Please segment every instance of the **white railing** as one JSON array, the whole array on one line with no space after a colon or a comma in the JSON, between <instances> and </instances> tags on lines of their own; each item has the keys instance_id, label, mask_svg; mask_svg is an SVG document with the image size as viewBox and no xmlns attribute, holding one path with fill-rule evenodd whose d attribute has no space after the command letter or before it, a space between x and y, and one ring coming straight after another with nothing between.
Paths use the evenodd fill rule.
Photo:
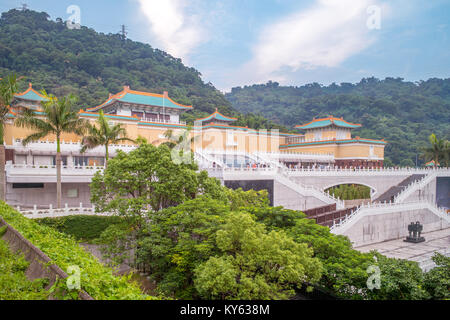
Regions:
<instances>
[{"instance_id":1,"label":"white railing","mask_svg":"<svg viewBox=\"0 0 450 320\"><path fill-rule=\"evenodd\" d=\"M173 124L186 125L186 122L184 121L182 121L168 120L157 118L140 118L140 121L147 122L159 123L168 124Z\"/></svg>"},{"instance_id":2,"label":"white railing","mask_svg":"<svg viewBox=\"0 0 450 320\"><path fill-rule=\"evenodd\" d=\"M369 176L384 175L388 176L397 175L403 175L422 174L437 173L443 176L450 176L450 168L379 168L354 168L328 167L330 168L324 167L326 168L289 168L288 171L290 175L295 176L362 176Z\"/></svg>"},{"instance_id":3,"label":"white railing","mask_svg":"<svg viewBox=\"0 0 450 320\"><path fill-rule=\"evenodd\" d=\"M224 166L222 160L215 156L210 154L205 153L199 150L194 153L194 159L202 165L199 165L203 168L210 168L208 167L216 168L218 167L223 168Z\"/></svg>"},{"instance_id":4,"label":"white railing","mask_svg":"<svg viewBox=\"0 0 450 320\"><path fill-rule=\"evenodd\" d=\"M337 168L286 168L285 171L288 174L292 176L298 176L303 175L316 176L320 175L327 176L336 176L340 175L344 176L351 175L394 175L401 175L424 174L436 173L439 176L450 176L450 168L439 168L433 169L417 168L360 168L356 169L335 167ZM236 167L235 170L241 170L243 167Z\"/></svg>"},{"instance_id":5,"label":"white railing","mask_svg":"<svg viewBox=\"0 0 450 320\"><path fill-rule=\"evenodd\" d=\"M48 218L68 216L79 215L84 215L107 216L111 216L111 213L95 213L95 206L89 207L84 207L81 202L79 207L69 207L66 203L64 208L56 209L50 204L48 209L38 209L36 204L33 209L23 210L19 207L17 207L17 211L21 212L25 217L32 219Z\"/></svg>"},{"instance_id":6,"label":"white railing","mask_svg":"<svg viewBox=\"0 0 450 320\"><path fill-rule=\"evenodd\" d=\"M5 167L8 174L23 174L32 172L34 174L48 175L49 172L56 175L56 165L49 165L41 164L43 165L20 164L12 164L8 163ZM61 170L62 174L93 174L99 170L104 170L104 166L95 166L97 165L88 166L62 165Z\"/></svg>"},{"instance_id":7,"label":"white railing","mask_svg":"<svg viewBox=\"0 0 450 320\"><path fill-rule=\"evenodd\" d=\"M444 208L439 208L434 203L423 201L418 202L396 203L389 202L381 203L373 203L363 204L350 214L343 218L338 223L334 223L332 227L330 227L331 232L337 234L341 234L345 232L359 220L365 216L383 214L404 211L427 209L434 213L434 214L450 223L450 216Z\"/></svg>"},{"instance_id":8,"label":"white railing","mask_svg":"<svg viewBox=\"0 0 450 320\"><path fill-rule=\"evenodd\" d=\"M23 147L22 139L13 139L12 147L18 152L25 152L30 150L35 151L46 151L52 153L56 153L57 148L56 141L52 140L42 140L30 143ZM61 140L61 149L64 156L66 153L70 153L79 154L85 156L92 154L105 154L105 150L104 146L99 146L93 149L87 150L83 155L80 152L82 146L80 141L69 141ZM130 152L138 147L136 145L126 144L120 144L116 145L114 144L109 146L110 155L114 155L118 150L122 150L126 152Z\"/></svg>"},{"instance_id":9,"label":"white railing","mask_svg":"<svg viewBox=\"0 0 450 320\"><path fill-rule=\"evenodd\" d=\"M330 153L309 153L295 152L284 151L280 152L256 152L259 154L269 157L273 159L282 159L303 160L314 160L328 162L334 162L334 155Z\"/></svg>"}]
</instances>

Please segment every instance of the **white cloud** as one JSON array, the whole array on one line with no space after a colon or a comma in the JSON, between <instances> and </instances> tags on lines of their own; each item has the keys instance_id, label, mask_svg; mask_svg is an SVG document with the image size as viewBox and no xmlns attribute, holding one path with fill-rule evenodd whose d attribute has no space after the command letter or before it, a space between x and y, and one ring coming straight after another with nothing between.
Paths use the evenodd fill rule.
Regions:
<instances>
[{"instance_id":1,"label":"white cloud","mask_svg":"<svg viewBox=\"0 0 450 320\"><path fill-rule=\"evenodd\" d=\"M201 26L201 16L192 11L192 1L186 0L138 0L142 12L149 23L152 36L156 41L156 46L166 51L176 57L186 59L190 52L196 47L207 40L207 34Z\"/></svg>"},{"instance_id":2,"label":"white cloud","mask_svg":"<svg viewBox=\"0 0 450 320\"><path fill-rule=\"evenodd\" d=\"M376 31L368 29L366 23L369 16L367 8L372 5L379 5L381 9L381 18L383 19L384 6L377 3L377 0L317 0L312 8L293 13L274 23L265 27L261 32L259 37L253 48L253 59L240 71L252 72L253 81L266 81L270 79L280 81L285 80L288 73L302 69L310 70L320 67L337 67L348 58L362 51L374 42Z\"/></svg>"}]
</instances>

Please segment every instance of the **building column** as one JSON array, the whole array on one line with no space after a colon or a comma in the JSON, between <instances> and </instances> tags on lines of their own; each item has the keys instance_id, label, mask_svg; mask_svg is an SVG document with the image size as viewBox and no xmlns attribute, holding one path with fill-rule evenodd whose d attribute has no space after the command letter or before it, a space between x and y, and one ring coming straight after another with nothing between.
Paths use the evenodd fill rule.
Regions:
<instances>
[{"instance_id":1,"label":"building column","mask_svg":"<svg viewBox=\"0 0 450 320\"><path fill-rule=\"evenodd\" d=\"M32 165L33 163L33 155L31 150L30 150L27 155L26 162L27 165Z\"/></svg>"},{"instance_id":2,"label":"building column","mask_svg":"<svg viewBox=\"0 0 450 320\"><path fill-rule=\"evenodd\" d=\"M74 161L72 153L69 153L67 157L67 166L69 167L73 167L74 165Z\"/></svg>"}]
</instances>

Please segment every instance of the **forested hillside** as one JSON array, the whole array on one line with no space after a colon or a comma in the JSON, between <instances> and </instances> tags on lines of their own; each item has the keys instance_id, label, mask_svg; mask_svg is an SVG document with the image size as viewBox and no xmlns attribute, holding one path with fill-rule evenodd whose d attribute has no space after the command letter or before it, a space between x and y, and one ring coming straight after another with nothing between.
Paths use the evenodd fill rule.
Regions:
<instances>
[{"instance_id":1,"label":"forested hillside","mask_svg":"<svg viewBox=\"0 0 450 320\"><path fill-rule=\"evenodd\" d=\"M211 83L204 83L201 78L201 73L193 68L184 66L181 60L148 45L128 39L124 40L117 34L102 34L86 27L71 31L59 17L53 22L47 13L43 12L11 10L2 14L0 21L0 78L14 71L20 76L25 76L26 80L21 82L20 88L25 90L28 82L32 82L34 87L39 90L45 88L48 92L61 96L71 93L79 97L79 107L83 108L95 106L105 101L109 94L121 91L124 85L129 85L132 89L158 93L169 92L170 97L182 104L193 105L195 109L184 115L184 119L191 122L196 118L203 117L211 113L217 108L224 114L240 118L236 125L246 125L257 128L267 126L272 127L271 123L261 117L250 115L242 115L234 110L221 92L215 89Z\"/></svg>"},{"instance_id":2,"label":"forested hillside","mask_svg":"<svg viewBox=\"0 0 450 320\"><path fill-rule=\"evenodd\" d=\"M442 138L450 139L450 79L431 79L417 83L407 82L400 78L388 78L381 80L374 78L366 78L356 84L344 83L325 86L315 83L299 87L280 86L276 81L265 84L233 88L226 96L234 108L244 113L249 112L259 114L277 123L291 127L308 122L315 117L332 115L342 117L348 121L363 124L362 128L355 130L353 135L367 138L386 139L388 143L386 150L387 164L392 163L398 165L414 165L416 161L416 155L420 152L420 148L428 143L428 136L433 133Z\"/></svg>"}]
</instances>

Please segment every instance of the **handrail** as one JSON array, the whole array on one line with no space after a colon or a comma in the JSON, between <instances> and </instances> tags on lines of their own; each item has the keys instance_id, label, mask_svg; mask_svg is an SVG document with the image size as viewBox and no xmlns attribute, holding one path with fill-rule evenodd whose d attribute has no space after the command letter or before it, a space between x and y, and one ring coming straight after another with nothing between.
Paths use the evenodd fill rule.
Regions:
<instances>
[{"instance_id":1,"label":"handrail","mask_svg":"<svg viewBox=\"0 0 450 320\"><path fill-rule=\"evenodd\" d=\"M34 208L30 210L21 210L20 206L17 206L17 210L21 213L26 217L32 219L36 219L52 217L59 217L77 215L84 215L107 216L111 216L111 213L97 213L94 205L91 207L84 207L82 202L79 207L69 207L67 203L66 203L64 208L57 209L52 207L54 206L50 204L48 209L38 209L36 204L32 207Z\"/></svg>"}]
</instances>

